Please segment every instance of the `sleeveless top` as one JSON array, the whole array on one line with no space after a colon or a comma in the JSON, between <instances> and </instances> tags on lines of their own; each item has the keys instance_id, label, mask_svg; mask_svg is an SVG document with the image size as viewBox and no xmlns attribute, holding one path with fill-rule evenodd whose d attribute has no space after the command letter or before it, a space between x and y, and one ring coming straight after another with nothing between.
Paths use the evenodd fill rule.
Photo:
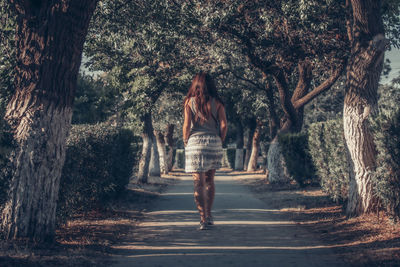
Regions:
<instances>
[{"instance_id":1,"label":"sleeveless top","mask_svg":"<svg viewBox=\"0 0 400 267\"><path fill-rule=\"evenodd\" d=\"M195 97L191 97L189 101L192 113L192 119L193 117L191 124L190 136L195 135L203 135L208 134L219 135L219 131L218 126L216 121L217 117L217 107L216 102L214 98L211 99L211 110L212 116L211 114L209 119L208 119L202 124L199 122L194 121L194 116L197 112L197 110L195 104ZM202 116L202 114L199 115Z\"/></svg>"}]
</instances>

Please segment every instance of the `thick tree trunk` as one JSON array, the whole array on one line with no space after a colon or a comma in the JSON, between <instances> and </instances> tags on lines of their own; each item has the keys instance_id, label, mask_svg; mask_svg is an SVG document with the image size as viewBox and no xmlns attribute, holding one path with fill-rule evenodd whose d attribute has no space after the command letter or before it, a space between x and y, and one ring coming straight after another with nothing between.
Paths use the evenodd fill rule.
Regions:
<instances>
[{"instance_id":1,"label":"thick tree trunk","mask_svg":"<svg viewBox=\"0 0 400 267\"><path fill-rule=\"evenodd\" d=\"M252 138L254 133L255 127L254 128L252 124L249 129L247 141L246 146L246 150L244 162L244 170L247 170L248 165L251 153L252 143Z\"/></svg>"},{"instance_id":2,"label":"thick tree trunk","mask_svg":"<svg viewBox=\"0 0 400 267\"><path fill-rule=\"evenodd\" d=\"M87 33L88 25L96 4L97 0L69 1L30 1L11 1L15 6L17 14L16 44L17 60L14 95L8 105L5 117L14 130L14 138L18 146L12 154L12 178L8 194L8 199L2 211L1 227L7 239L15 239L20 237L38 241L52 241L54 237L56 204L58 197L59 184L61 172L65 157L65 143L69 130L72 112L72 106L85 37Z\"/></svg>"},{"instance_id":3,"label":"thick tree trunk","mask_svg":"<svg viewBox=\"0 0 400 267\"><path fill-rule=\"evenodd\" d=\"M168 174L168 168L167 157L166 146L164 137L163 133L158 131L154 131L154 134L156 139L159 156L160 168L161 174Z\"/></svg>"},{"instance_id":4,"label":"thick tree trunk","mask_svg":"<svg viewBox=\"0 0 400 267\"><path fill-rule=\"evenodd\" d=\"M243 170L243 148L244 142L243 127L241 122L239 120L236 124L237 128L236 142L235 161L234 169L237 170Z\"/></svg>"},{"instance_id":5,"label":"thick tree trunk","mask_svg":"<svg viewBox=\"0 0 400 267\"><path fill-rule=\"evenodd\" d=\"M46 3L39 1L12 1L16 7L17 15L16 48L17 54L17 62L15 82L15 92L7 107L6 119L13 128L17 147L12 155L12 177L7 201L2 212L1 226L7 239L13 239L21 237L39 241L50 241L54 239L56 206L61 172L65 157L65 143L71 122L72 106L81 59L83 46L89 23L97 1L93 0L88 1L65 1Z\"/></svg>"},{"instance_id":6,"label":"thick tree trunk","mask_svg":"<svg viewBox=\"0 0 400 267\"><path fill-rule=\"evenodd\" d=\"M149 170L149 174L150 176L159 177L161 176L160 161L160 157L157 144L156 138L153 133L152 138L152 142L151 153Z\"/></svg>"},{"instance_id":7,"label":"thick tree trunk","mask_svg":"<svg viewBox=\"0 0 400 267\"><path fill-rule=\"evenodd\" d=\"M172 171L173 165L174 148L174 144L173 135L175 125L173 124L168 124L167 129L167 133L165 137L165 142L166 142L168 146L167 163L167 172Z\"/></svg>"},{"instance_id":8,"label":"thick tree trunk","mask_svg":"<svg viewBox=\"0 0 400 267\"><path fill-rule=\"evenodd\" d=\"M257 168L257 162L259 154L259 145L260 141L261 129L262 124L261 121L257 121L257 125L254 133L252 139L252 146L251 155L248 164L247 171L255 171Z\"/></svg>"},{"instance_id":9,"label":"thick tree trunk","mask_svg":"<svg viewBox=\"0 0 400 267\"><path fill-rule=\"evenodd\" d=\"M139 168L137 177L137 181L140 183L147 183L148 181L150 161L152 145L153 145L153 138L152 140L153 133L153 129L152 122L151 113L146 113L141 117L142 123L143 121L144 126L142 134L142 141L143 141L141 158L140 159L139 164Z\"/></svg>"},{"instance_id":10,"label":"thick tree trunk","mask_svg":"<svg viewBox=\"0 0 400 267\"><path fill-rule=\"evenodd\" d=\"M274 183L278 183L286 182L289 180L284 171L284 162L283 157L280 146L278 140L278 136L276 136L272 141L270 144L268 151L267 157L268 165L268 176L267 178L269 182Z\"/></svg>"},{"instance_id":11,"label":"thick tree trunk","mask_svg":"<svg viewBox=\"0 0 400 267\"><path fill-rule=\"evenodd\" d=\"M380 75L383 67L384 51L387 43L384 34L382 19L380 11L381 1L373 0L352 0L353 18L351 58L348 65L343 117L345 139L354 169L354 174L350 178L349 198L347 208L347 215L350 216L358 215L369 212L376 211L378 203L377 199L374 195L370 172L375 168L375 157L376 153L372 135L369 128L368 117L371 111L376 108L377 96L377 91Z\"/></svg>"}]
</instances>

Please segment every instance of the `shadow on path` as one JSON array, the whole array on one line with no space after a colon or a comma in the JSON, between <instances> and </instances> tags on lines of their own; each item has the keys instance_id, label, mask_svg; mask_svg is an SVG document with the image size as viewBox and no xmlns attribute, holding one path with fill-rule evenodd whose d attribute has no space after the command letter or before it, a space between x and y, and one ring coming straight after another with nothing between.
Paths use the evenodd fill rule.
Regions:
<instances>
[{"instance_id":1,"label":"shadow on path","mask_svg":"<svg viewBox=\"0 0 400 267\"><path fill-rule=\"evenodd\" d=\"M143 220L129 237L129 240L123 240L111 248L114 255L114 266L345 266L343 262L335 257L329 246L325 246L316 238L292 221L288 220L288 215L276 209L267 208L265 203L254 197L248 188L236 182L229 175L223 174L216 177L216 197L213 212L215 223L211 230L201 231L197 230L199 223L199 216L193 200L193 184L190 176L182 176L180 182L168 189L154 204L151 209L145 212Z\"/></svg>"}]
</instances>

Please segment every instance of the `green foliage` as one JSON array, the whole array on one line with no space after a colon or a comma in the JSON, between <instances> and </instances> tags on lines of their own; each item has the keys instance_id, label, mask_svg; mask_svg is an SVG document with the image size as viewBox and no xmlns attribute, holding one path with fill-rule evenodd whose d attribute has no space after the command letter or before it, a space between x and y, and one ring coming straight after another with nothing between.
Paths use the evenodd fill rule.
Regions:
<instances>
[{"instance_id":1,"label":"green foliage","mask_svg":"<svg viewBox=\"0 0 400 267\"><path fill-rule=\"evenodd\" d=\"M117 197L124 189L128 183L140 150L138 143L138 138L133 135L131 131L124 129L119 129L103 123L104 124L86 125L77 125L73 126L67 141L67 145L66 158L61 177L59 197L57 208L58 217L62 222L68 217L78 212L85 211L97 207L102 207L109 199Z\"/></svg>"},{"instance_id":2,"label":"green foliage","mask_svg":"<svg viewBox=\"0 0 400 267\"><path fill-rule=\"evenodd\" d=\"M382 1L382 9L381 11L383 19L385 30L385 34L387 38L391 41L391 46L393 47L400 48L400 26L399 28L400 22L400 4L398 0L384 0L386 1Z\"/></svg>"},{"instance_id":3,"label":"green foliage","mask_svg":"<svg viewBox=\"0 0 400 267\"><path fill-rule=\"evenodd\" d=\"M118 94L115 88L109 85L105 79L95 79L91 76L80 74L78 77L77 89L76 91L73 110L72 123L75 124L94 123L103 122L115 113L115 108L117 104Z\"/></svg>"},{"instance_id":4,"label":"green foliage","mask_svg":"<svg viewBox=\"0 0 400 267\"><path fill-rule=\"evenodd\" d=\"M309 153L308 140L308 136L303 133L293 133L278 136L281 149L289 173L293 178L300 186L304 186L310 184L318 183L315 171L315 168L312 161L311 156Z\"/></svg>"},{"instance_id":5,"label":"green foliage","mask_svg":"<svg viewBox=\"0 0 400 267\"><path fill-rule=\"evenodd\" d=\"M0 4L0 207L3 205L6 199L9 182L10 178L7 172L7 167L9 160L10 153L13 147L12 144L12 134L7 124L4 119L5 109L11 94L15 67L15 46L14 42L15 28L15 19L12 13L11 14L9 3L6 1L1 1Z\"/></svg>"},{"instance_id":6,"label":"green foliage","mask_svg":"<svg viewBox=\"0 0 400 267\"><path fill-rule=\"evenodd\" d=\"M3 117L4 113L4 109L12 92L11 88L13 83L14 73L16 64L15 57L15 43L14 39L15 33L15 18L11 11L10 7L10 3L6 1L1 1L0 4L0 118L0 130L3 124L1 121Z\"/></svg>"},{"instance_id":7,"label":"green foliage","mask_svg":"<svg viewBox=\"0 0 400 267\"><path fill-rule=\"evenodd\" d=\"M371 120L374 132L374 139L377 151L376 164L376 169L373 173L374 192L378 197L382 204L393 218L397 220L400 219L400 109L398 108L395 110L382 110L376 117Z\"/></svg>"},{"instance_id":8,"label":"green foliage","mask_svg":"<svg viewBox=\"0 0 400 267\"><path fill-rule=\"evenodd\" d=\"M321 122L329 120L333 120L342 117L343 105L344 101L345 85L345 77L341 77L330 89L319 96L306 105L304 109L304 122L303 129L307 129L310 124L317 122Z\"/></svg>"},{"instance_id":9,"label":"green foliage","mask_svg":"<svg viewBox=\"0 0 400 267\"><path fill-rule=\"evenodd\" d=\"M379 86L378 91L378 104L380 111L387 112L393 112L397 110L398 108L398 103L400 103L400 76L392 80L392 84L383 85Z\"/></svg>"},{"instance_id":10,"label":"green foliage","mask_svg":"<svg viewBox=\"0 0 400 267\"><path fill-rule=\"evenodd\" d=\"M346 200L348 196L348 192L350 176L350 166L347 149L345 143L343 129L343 123L341 119L333 120L311 124L308 130L308 140L311 157L321 184L323 190L330 195L333 200L337 202Z\"/></svg>"},{"instance_id":11,"label":"green foliage","mask_svg":"<svg viewBox=\"0 0 400 267\"><path fill-rule=\"evenodd\" d=\"M182 84L186 84L185 90L188 82L187 59L184 55L185 49L181 48L186 44L183 32L191 30L190 26L193 22L185 11L187 4L178 4L170 1L160 0L143 2L114 0L101 0L92 20L85 48L85 52L89 59L87 64L91 70L97 70L106 72L112 77L122 97L121 113L123 117L133 128L139 129L144 126L140 116L145 113L156 113L163 105L154 106L162 93L168 90L172 96L168 98L181 105L182 96L177 97L179 91L183 88ZM179 117L173 116L177 112L172 112L171 120L177 121Z\"/></svg>"},{"instance_id":12,"label":"green foliage","mask_svg":"<svg viewBox=\"0 0 400 267\"><path fill-rule=\"evenodd\" d=\"M8 1L1 1L0 4L0 206L4 203L10 178L7 173L8 158L12 149L12 134L7 124L4 119L5 109L12 92L12 88L15 66L15 44L14 40L15 30L15 18L11 11Z\"/></svg>"}]
</instances>

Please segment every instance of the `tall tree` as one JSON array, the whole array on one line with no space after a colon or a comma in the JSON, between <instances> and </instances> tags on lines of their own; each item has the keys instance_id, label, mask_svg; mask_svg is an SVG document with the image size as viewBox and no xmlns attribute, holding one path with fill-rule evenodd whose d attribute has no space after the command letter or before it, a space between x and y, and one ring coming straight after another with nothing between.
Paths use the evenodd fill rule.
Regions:
<instances>
[{"instance_id":1,"label":"tall tree","mask_svg":"<svg viewBox=\"0 0 400 267\"><path fill-rule=\"evenodd\" d=\"M279 113L270 112L269 116L275 116L270 120L271 132L276 133L283 133L302 130L304 106L332 86L341 74L344 67L342 59L346 54L345 26L341 24L340 14L343 10L341 4L336 1L232 1L228 3L210 4L205 10L205 25L218 31L222 36L240 47L243 55L247 57L251 65L261 71L268 81L272 78L276 87L266 86L266 91L276 89L279 94L280 106L283 112L279 119ZM279 150L274 148L279 145L276 134L270 147L270 152ZM278 110L276 103L272 100L269 104L272 110ZM271 171L269 179L274 182L281 177L273 177L274 171ZM271 157L272 160L280 157ZM278 165L272 164L271 168Z\"/></svg>"},{"instance_id":2,"label":"tall tree","mask_svg":"<svg viewBox=\"0 0 400 267\"><path fill-rule=\"evenodd\" d=\"M16 54L17 62L13 96L8 104L5 117L14 131L14 138L18 146L12 155L12 179L9 191L9 197L2 212L2 220L1 225L6 237L10 239L21 237L27 237L37 240L52 240L54 236L56 203L61 172L65 156L65 143L71 121L73 100L83 47L90 19L95 8L97 1L93 0L74 1L70 0L56 1L12 0L11 2L16 13Z\"/></svg>"},{"instance_id":3,"label":"tall tree","mask_svg":"<svg viewBox=\"0 0 400 267\"><path fill-rule=\"evenodd\" d=\"M181 10L182 6L167 0L147 1L102 0L95 14L88 37L88 41L84 51L90 58L88 62L90 69L104 71L113 74L121 90L125 103L122 108L125 115L136 127L140 129L144 144L137 177L137 181L147 182L149 163L151 156L151 147L155 153L157 149L154 133L152 115L156 114L155 106L158 99L168 86L185 75L188 59L185 48L186 40L181 40L181 32L187 29L191 22ZM155 162L158 174L159 163ZM152 157L154 161L159 157Z\"/></svg>"},{"instance_id":4,"label":"tall tree","mask_svg":"<svg viewBox=\"0 0 400 267\"><path fill-rule=\"evenodd\" d=\"M349 199L347 207L347 214L351 216L374 211L376 210L378 203L377 199L373 191L373 184L371 180L371 172L375 167L375 158L376 154L375 147L368 121L368 117L373 110L376 109L377 99L377 90L381 73L383 68L384 56L384 52L388 42L385 38L380 0L347 0L349 11L347 21L349 39L351 43L351 54L347 69L347 76L343 115L344 130L346 143L349 150L354 171L351 176L349 194Z\"/></svg>"}]
</instances>

